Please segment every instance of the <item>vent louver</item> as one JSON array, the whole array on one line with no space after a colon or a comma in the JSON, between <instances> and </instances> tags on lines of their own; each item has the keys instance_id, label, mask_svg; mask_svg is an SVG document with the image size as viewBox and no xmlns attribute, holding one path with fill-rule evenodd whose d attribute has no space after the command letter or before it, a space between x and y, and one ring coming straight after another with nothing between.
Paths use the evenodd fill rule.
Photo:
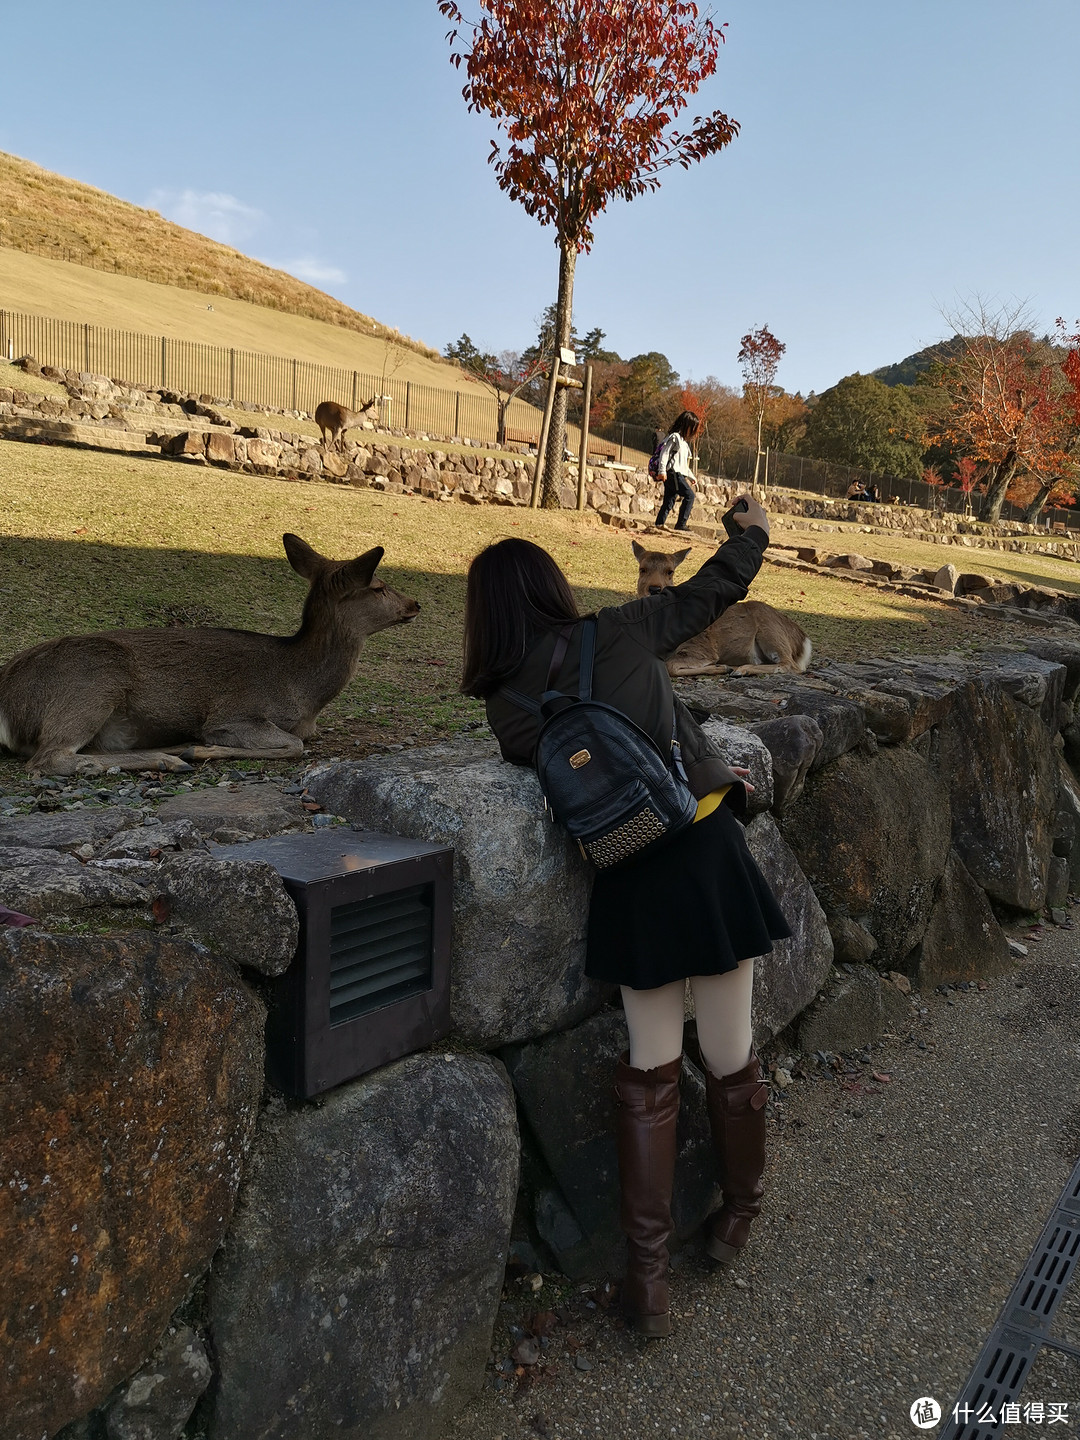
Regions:
<instances>
[{"instance_id":1,"label":"vent louver","mask_svg":"<svg viewBox=\"0 0 1080 1440\"><path fill-rule=\"evenodd\" d=\"M330 918L330 1024L337 1025L432 987L433 886L418 885L331 908Z\"/></svg>"}]
</instances>

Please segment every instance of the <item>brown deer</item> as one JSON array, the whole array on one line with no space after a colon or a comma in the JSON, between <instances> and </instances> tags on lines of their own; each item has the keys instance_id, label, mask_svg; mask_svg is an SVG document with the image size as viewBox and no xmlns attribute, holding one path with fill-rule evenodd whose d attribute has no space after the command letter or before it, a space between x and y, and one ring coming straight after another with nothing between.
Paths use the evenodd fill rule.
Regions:
<instances>
[{"instance_id":1,"label":"brown deer","mask_svg":"<svg viewBox=\"0 0 1080 1440\"><path fill-rule=\"evenodd\" d=\"M812 642L796 622L763 602L745 601L732 605L701 634L681 645L665 662L672 677L732 673L744 675L766 674L781 670L800 674L808 668L812 654ZM659 593L673 583L675 569L691 554L690 548L675 552L649 551L633 540L632 548L639 565L638 597Z\"/></svg>"},{"instance_id":2,"label":"brown deer","mask_svg":"<svg viewBox=\"0 0 1080 1440\"><path fill-rule=\"evenodd\" d=\"M96 774L116 765L124 770L188 770L192 760L239 758L294 759L303 755L303 742L314 733L316 716L355 675L366 636L416 617L420 606L374 577L385 550L378 546L350 561L330 561L292 533L282 538L289 564L310 584L299 631L290 637L212 628L128 629L52 639L19 653L0 669L0 746L28 759L28 770L61 775Z\"/></svg>"},{"instance_id":3,"label":"brown deer","mask_svg":"<svg viewBox=\"0 0 1080 1440\"><path fill-rule=\"evenodd\" d=\"M380 397L376 395L356 412L332 400L321 402L317 407L314 414L315 423L320 427L324 445L331 445L339 449L344 449L346 430L360 424L365 415L375 406Z\"/></svg>"}]
</instances>

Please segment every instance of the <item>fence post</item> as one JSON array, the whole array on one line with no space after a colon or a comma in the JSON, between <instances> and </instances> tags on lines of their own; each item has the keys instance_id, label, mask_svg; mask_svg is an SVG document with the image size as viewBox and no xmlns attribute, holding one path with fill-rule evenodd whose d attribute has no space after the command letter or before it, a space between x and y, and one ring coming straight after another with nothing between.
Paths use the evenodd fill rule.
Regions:
<instances>
[{"instance_id":1,"label":"fence post","mask_svg":"<svg viewBox=\"0 0 1080 1440\"><path fill-rule=\"evenodd\" d=\"M292 364L292 402L291 409L297 410L297 359L293 357Z\"/></svg>"},{"instance_id":2,"label":"fence post","mask_svg":"<svg viewBox=\"0 0 1080 1440\"><path fill-rule=\"evenodd\" d=\"M163 389L167 387L167 338L163 336L161 340L161 385Z\"/></svg>"},{"instance_id":3,"label":"fence post","mask_svg":"<svg viewBox=\"0 0 1080 1440\"><path fill-rule=\"evenodd\" d=\"M827 494L828 467L827 460L823 464L823 473L822 494L825 498Z\"/></svg>"},{"instance_id":4,"label":"fence post","mask_svg":"<svg viewBox=\"0 0 1080 1440\"><path fill-rule=\"evenodd\" d=\"M587 364L585 372L585 382L583 402L583 418L582 422L577 497L577 510L582 511L585 507L585 482L588 454L589 426L593 372L593 367Z\"/></svg>"},{"instance_id":5,"label":"fence post","mask_svg":"<svg viewBox=\"0 0 1080 1440\"><path fill-rule=\"evenodd\" d=\"M236 384L235 361L236 352L234 348L230 348L229 387L230 399L235 401L236 397Z\"/></svg>"},{"instance_id":6,"label":"fence post","mask_svg":"<svg viewBox=\"0 0 1080 1440\"><path fill-rule=\"evenodd\" d=\"M540 501L542 479L543 475L552 413L560 368L560 356L557 354L552 358L548 389L537 450L530 504L531 508L537 508Z\"/></svg>"},{"instance_id":7,"label":"fence post","mask_svg":"<svg viewBox=\"0 0 1080 1440\"><path fill-rule=\"evenodd\" d=\"M411 391L411 382L406 381L406 386L403 429L407 432L409 428Z\"/></svg>"},{"instance_id":8,"label":"fence post","mask_svg":"<svg viewBox=\"0 0 1080 1440\"><path fill-rule=\"evenodd\" d=\"M354 369L352 381L352 398L350 408L355 412L357 408L358 398L358 374Z\"/></svg>"},{"instance_id":9,"label":"fence post","mask_svg":"<svg viewBox=\"0 0 1080 1440\"><path fill-rule=\"evenodd\" d=\"M623 458L625 435L625 423L621 421L620 426L619 459L619 464L623 463Z\"/></svg>"}]
</instances>

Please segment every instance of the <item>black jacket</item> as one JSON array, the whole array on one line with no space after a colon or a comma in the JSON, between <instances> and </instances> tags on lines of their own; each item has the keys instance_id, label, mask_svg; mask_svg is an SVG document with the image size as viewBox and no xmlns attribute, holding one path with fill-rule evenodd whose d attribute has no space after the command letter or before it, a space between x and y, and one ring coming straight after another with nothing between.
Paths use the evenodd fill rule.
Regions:
<instances>
[{"instance_id":1,"label":"black jacket","mask_svg":"<svg viewBox=\"0 0 1080 1440\"><path fill-rule=\"evenodd\" d=\"M618 708L649 734L665 754L670 750L673 710L691 789L697 799L739 779L712 750L709 741L681 702L676 702L664 661L677 647L705 630L728 606L743 599L759 568L769 539L763 530L753 526L722 545L692 578L663 592L599 610L593 691L594 698ZM487 716L505 759L521 765L531 765L539 726L535 717L497 692L486 697ZM537 700L543 691L558 631L540 631L520 667L506 680L507 685ZM554 687L570 695L578 692L581 629L575 631ZM745 791L740 783L730 795L738 809L745 805Z\"/></svg>"}]
</instances>

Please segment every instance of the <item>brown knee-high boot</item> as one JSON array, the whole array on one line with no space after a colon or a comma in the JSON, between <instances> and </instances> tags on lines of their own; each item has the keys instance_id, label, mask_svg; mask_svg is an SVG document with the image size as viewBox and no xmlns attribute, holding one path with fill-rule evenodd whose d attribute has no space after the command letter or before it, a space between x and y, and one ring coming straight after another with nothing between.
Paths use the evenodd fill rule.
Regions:
<instances>
[{"instance_id":1,"label":"brown knee-high boot","mask_svg":"<svg viewBox=\"0 0 1080 1440\"><path fill-rule=\"evenodd\" d=\"M622 1291L624 1309L635 1326L644 1336L659 1337L670 1335L667 1239L672 1228L671 1200L676 1154L676 1130L682 1057L648 1071L631 1068L626 1057L620 1060L616 1069L617 1137L621 1195L621 1226L627 1238L628 1264Z\"/></svg>"},{"instance_id":2,"label":"brown knee-high boot","mask_svg":"<svg viewBox=\"0 0 1080 1440\"><path fill-rule=\"evenodd\" d=\"M705 1068L707 1104L714 1147L718 1162L723 1196L722 1208L710 1219L706 1248L709 1255L722 1264L730 1264L747 1243L751 1223L760 1212L763 1194L762 1178L765 1164L765 1106L769 1093L757 1054L752 1050L749 1062L741 1071L719 1078Z\"/></svg>"}]
</instances>

